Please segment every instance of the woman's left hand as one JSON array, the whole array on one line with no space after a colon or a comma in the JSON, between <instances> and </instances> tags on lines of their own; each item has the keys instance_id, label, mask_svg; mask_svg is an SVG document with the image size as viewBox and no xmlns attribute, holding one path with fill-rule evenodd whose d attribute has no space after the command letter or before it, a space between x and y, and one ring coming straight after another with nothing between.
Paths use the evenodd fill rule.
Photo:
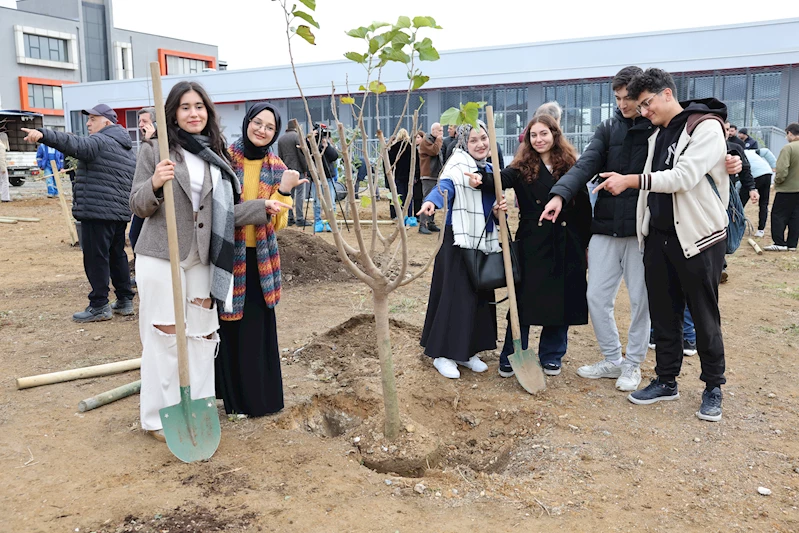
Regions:
<instances>
[{"instance_id":1,"label":"woman's left hand","mask_svg":"<svg viewBox=\"0 0 799 533\"><path fill-rule=\"evenodd\" d=\"M308 183L308 179L304 178L300 180L300 174L295 170L285 170L282 175L281 180L280 189L283 191L289 191L289 192L297 186L304 183Z\"/></svg>"},{"instance_id":2,"label":"woman's left hand","mask_svg":"<svg viewBox=\"0 0 799 533\"><path fill-rule=\"evenodd\" d=\"M291 206L282 202L275 200L265 200L265 206L267 214L272 215L276 215L280 213L281 209L285 208L290 210Z\"/></svg>"},{"instance_id":3,"label":"woman's left hand","mask_svg":"<svg viewBox=\"0 0 799 533\"><path fill-rule=\"evenodd\" d=\"M507 202L504 195L499 202L495 203L492 209L495 217L499 218L500 212L504 212L507 213Z\"/></svg>"},{"instance_id":4,"label":"woman's left hand","mask_svg":"<svg viewBox=\"0 0 799 533\"><path fill-rule=\"evenodd\" d=\"M469 184L471 188L476 188L482 184L482 175L478 173L464 172L464 175L469 178Z\"/></svg>"}]
</instances>

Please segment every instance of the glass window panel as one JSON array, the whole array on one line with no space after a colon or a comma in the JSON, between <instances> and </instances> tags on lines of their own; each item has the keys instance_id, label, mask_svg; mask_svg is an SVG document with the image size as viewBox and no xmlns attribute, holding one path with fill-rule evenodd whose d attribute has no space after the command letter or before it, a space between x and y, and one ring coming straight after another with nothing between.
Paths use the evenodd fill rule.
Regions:
<instances>
[{"instance_id":1,"label":"glass window panel","mask_svg":"<svg viewBox=\"0 0 799 533\"><path fill-rule=\"evenodd\" d=\"M35 107L43 107L43 102L44 98L43 91L43 85L34 85L33 87L34 91L34 95Z\"/></svg>"},{"instance_id":2,"label":"glass window panel","mask_svg":"<svg viewBox=\"0 0 799 533\"><path fill-rule=\"evenodd\" d=\"M752 117L750 122L752 126L756 127L761 126L779 126L780 104L779 100L765 100L763 101L754 101L752 107Z\"/></svg>"},{"instance_id":3,"label":"glass window panel","mask_svg":"<svg viewBox=\"0 0 799 533\"><path fill-rule=\"evenodd\" d=\"M752 82L753 84L753 98L756 99L780 98L781 74L779 71L774 73L770 73L754 74Z\"/></svg>"},{"instance_id":4,"label":"glass window panel","mask_svg":"<svg viewBox=\"0 0 799 533\"><path fill-rule=\"evenodd\" d=\"M746 96L747 75L733 75L731 76L723 76L723 90L722 99L723 101L732 100L745 100Z\"/></svg>"},{"instance_id":5,"label":"glass window panel","mask_svg":"<svg viewBox=\"0 0 799 533\"><path fill-rule=\"evenodd\" d=\"M54 109L63 109L63 104L62 87L53 87Z\"/></svg>"}]
</instances>

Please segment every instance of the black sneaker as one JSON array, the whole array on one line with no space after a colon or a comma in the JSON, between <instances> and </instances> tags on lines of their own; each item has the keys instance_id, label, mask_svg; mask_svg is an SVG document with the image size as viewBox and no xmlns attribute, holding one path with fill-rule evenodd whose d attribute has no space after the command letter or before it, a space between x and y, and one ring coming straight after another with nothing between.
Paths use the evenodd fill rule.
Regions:
<instances>
[{"instance_id":1,"label":"black sneaker","mask_svg":"<svg viewBox=\"0 0 799 533\"><path fill-rule=\"evenodd\" d=\"M129 299L122 300L118 300L110 304L110 307L113 313L118 314L124 316L130 316L134 314L134 310L133 301Z\"/></svg>"},{"instance_id":2,"label":"black sneaker","mask_svg":"<svg viewBox=\"0 0 799 533\"><path fill-rule=\"evenodd\" d=\"M425 225L420 225L419 228L419 233L422 234L429 235L432 233L429 228Z\"/></svg>"},{"instance_id":3,"label":"black sneaker","mask_svg":"<svg viewBox=\"0 0 799 533\"><path fill-rule=\"evenodd\" d=\"M544 363L542 366L545 375L552 376L558 376L561 372L561 366L556 363Z\"/></svg>"},{"instance_id":4,"label":"black sneaker","mask_svg":"<svg viewBox=\"0 0 799 533\"><path fill-rule=\"evenodd\" d=\"M308 227L313 225L313 223L306 220L297 220L295 224L296 224L297 227Z\"/></svg>"},{"instance_id":5,"label":"black sneaker","mask_svg":"<svg viewBox=\"0 0 799 533\"><path fill-rule=\"evenodd\" d=\"M726 283L728 280L728 274L726 270L727 269L724 269L721 274L720 279L720 283Z\"/></svg>"},{"instance_id":6,"label":"black sneaker","mask_svg":"<svg viewBox=\"0 0 799 533\"><path fill-rule=\"evenodd\" d=\"M294 226L295 224L295 220L293 219L289 219L287 223L287 226Z\"/></svg>"},{"instance_id":7,"label":"black sneaker","mask_svg":"<svg viewBox=\"0 0 799 533\"><path fill-rule=\"evenodd\" d=\"M703 420L716 422L721 420L722 416L722 393L720 387L716 386L710 390L705 389L702 395L702 401L700 409L696 414L699 419Z\"/></svg>"},{"instance_id":8,"label":"black sneaker","mask_svg":"<svg viewBox=\"0 0 799 533\"><path fill-rule=\"evenodd\" d=\"M73 314L73 321L80 323L83 323L112 320L112 310L110 305L107 304L101 307L96 307L88 306L84 311Z\"/></svg>"},{"instance_id":9,"label":"black sneaker","mask_svg":"<svg viewBox=\"0 0 799 533\"><path fill-rule=\"evenodd\" d=\"M683 352L685 356L692 356L697 354L697 349L695 341L690 341L684 338L683 345Z\"/></svg>"},{"instance_id":10,"label":"black sneaker","mask_svg":"<svg viewBox=\"0 0 799 533\"><path fill-rule=\"evenodd\" d=\"M500 354L500 358L498 372L500 376L504 378L508 378L514 376L515 372L510 364L508 356Z\"/></svg>"},{"instance_id":11,"label":"black sneaker","mask_svg":"<svg viewBox=\"0 0 799 533\"><path fill-rule=\"evenodd\" d=\"M636 391L628 395L628 400L637 405L648 405L659 401L674 400L679 399L678 387L676 381L670 384L660 382L659 377L651 380L650 384L646 387Z\"/></svg>"},{"instance_id":12,"label":"black sneaker","mask_svg":"<svg viewBox=\"0 0 799 533\"><path fill-rule=\"evenodd\" d=\"M429 222L427 228L432 232L440 232L441 230L433 221Z\"/></svg>"}]
</instances>

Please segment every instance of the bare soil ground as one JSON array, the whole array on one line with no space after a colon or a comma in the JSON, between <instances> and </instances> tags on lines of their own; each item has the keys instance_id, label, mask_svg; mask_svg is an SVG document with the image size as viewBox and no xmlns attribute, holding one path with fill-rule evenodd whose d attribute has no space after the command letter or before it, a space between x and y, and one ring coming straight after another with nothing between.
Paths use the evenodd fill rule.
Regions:
<instances>
[{"instance_id":1,"label":"bare soil ground","mask_svg":"<svg viewBox=\"0 0 799 533\"><path fill-rule=\"evenodd\" d=\"M227 419L220 407L223 432L220 448L209 462L184 464L139 428L137 395L86 413L77 412L78 401L138 378L138 371L17 391L13 378L137 357L140 352L137 316L88 325L73 324L70 314L85 307L88 290L79 249L70 248L57 201L33 198L2 205L0 215L41 217L41 223L0 224L0 500L0 532L345 531L349 532L576 531L799 531L799 390L799 310L799 256L793 252L757 255L745 244L730 260L730 280L720 290L728 369L723 422L712 424L695 418L702 388L698 357L686 358L680 382L682 399L662 405L634 406L607 380L588 381L574 375L578 366L597 360L599 353L591 326L573 327L562 375L548 379L548 389L537 397L526 394L515 380L497 376L498 351L484 353L490 371L478 375L464 369L460 380L446 380L436 372L417 344L426 306L430 274L391 296L392 337L404 430L396 442L386 442L382 434L382 403L369 291L342 273L337 257L321 244L332 236L282 234L284 271L292 275L277 311L286 400L284 412L260 419ZM410 231L412 261L424 264L433 246L433 239ZM624 339L629 308L623 288L617 303L618 322ZM651 350L643 371L645 381L653 376L654 354ZM499 306L500 326L504 328L505 307ZM759 486L772 490L768 497L758 493Z\"/></svg>"}]
</instances>

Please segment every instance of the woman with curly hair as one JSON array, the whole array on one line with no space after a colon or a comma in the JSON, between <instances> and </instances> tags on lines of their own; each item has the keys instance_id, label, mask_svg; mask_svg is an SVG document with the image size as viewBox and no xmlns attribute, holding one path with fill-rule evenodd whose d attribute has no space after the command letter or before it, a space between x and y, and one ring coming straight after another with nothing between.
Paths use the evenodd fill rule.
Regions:
<instances>
[{"instance_id":1,"label":"woman with curly hair","mask_svg":"<svg viewBox=\"0 0 799 533\"><path fill-rule=\"evenodd\" d=\"M526 129L527 133L513 161L501 174L502 189L513 188L519 202L520 222L515 238L522 280L516 287L522 333L522 348L527 349L530 325L543 325L539 342L539 358L545 374L553 376L560 374L562 357L566 354L568 326L587 324L588 316L586 293L586 251L590 234L591 208L587 193L582 192L563 210L554 222L545 221L539 222L544 207L549 200L551 187L576 163L576 150L565 138L555 119L547 115L539 115L532 119ZM513 351L511 330L509 326L500 358L499 373L503 378L514 374L507 358ZM494 193L493 175L470 174L472 186L481 186L486 195Z\"/></svg>"}]
</instances>

